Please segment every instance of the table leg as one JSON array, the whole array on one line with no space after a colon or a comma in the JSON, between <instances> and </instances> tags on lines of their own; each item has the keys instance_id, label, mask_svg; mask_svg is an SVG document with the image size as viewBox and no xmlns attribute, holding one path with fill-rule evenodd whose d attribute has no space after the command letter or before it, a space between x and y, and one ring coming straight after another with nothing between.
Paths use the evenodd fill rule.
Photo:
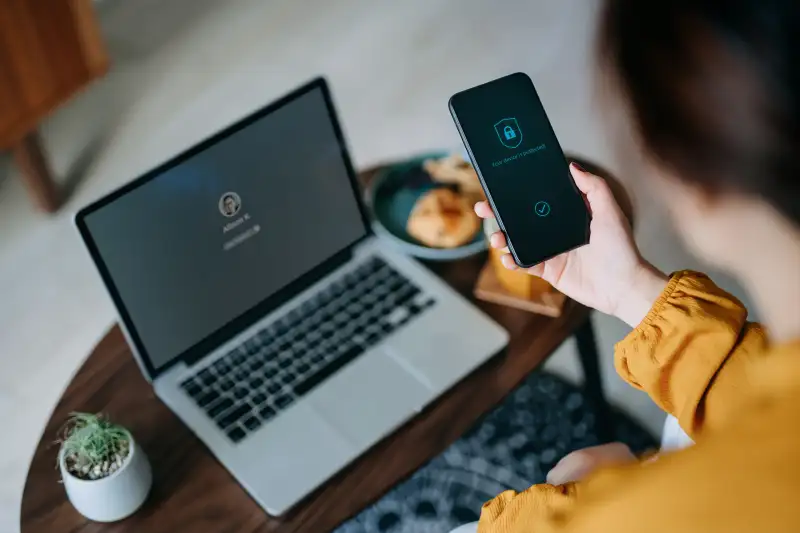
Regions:
<instances>
[{"instance_id":1,"label":"table leg","mask_svg":"<svg viewBox=\"0 0 800 533\"><path fill-rule=\"evenodd\" d=\"M23 138L13 149L15 163L18 167L25 185L34 202L45 212L52 213L59 208L61 201L59 190L53 178L38 132L34 130Z\"/></svg>"},{"instance_id":2,"label":"table leg","mask_svg":"<svg viewBox=\"0 0 800 533\"><path fill-rule=\"evenodd\" d=\"M589 400L596 414L598 435L602 443L615 441L615 433L611 408L605 397L600 370L600 358L597 347L593 325L590 317L575 332L579 356L584 373L584 386Z\"/></svg>"}]
</instances>

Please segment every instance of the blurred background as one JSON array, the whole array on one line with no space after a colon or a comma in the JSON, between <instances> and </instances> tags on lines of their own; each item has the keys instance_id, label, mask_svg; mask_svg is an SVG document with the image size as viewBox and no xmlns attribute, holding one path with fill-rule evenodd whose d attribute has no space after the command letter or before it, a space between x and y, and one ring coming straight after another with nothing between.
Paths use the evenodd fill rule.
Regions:
<instances>
[{"instance_id":1,"label":"blurred background","mask_svg":"<svg viewBox=\"0 0 800 533\"><path fill-rule=\"evenodd\" d=\"M93 6L101 27L100 37L110 59L108 71L43 116L38 125L39 137L55 179L69 194L57 211L48 215L32 203L10 154L0 152L0 417L4 422L0 461L0 531L18 531L19 507L26 469L49 413L74 372L115 320L112 307L73 227L72 216L81 206L315 76L324 75L329 79L357 168L420 153L461 146L447 109L447 99L456 91L514 71L524 71L532 77L564 148L611 169L633 192L637 215L637 239L644 255L661 269L705 268L684 252L662 214L638 186L634 168L619 157L594 83L593 46L599 0L407 0L400 2L353 0L271 0L98 0ZM613 371L613 347L629 330L618 320L595 315L605 366L606 387L613 402L658 435L664 416L646 397L623 384ZM546 367L577 382L581 379L572 340L560 348ZM711 272L722 285L742 297L743 292L717 273ZM25 48L7 33L0 46Z\"/></svg>"}]
</instances>

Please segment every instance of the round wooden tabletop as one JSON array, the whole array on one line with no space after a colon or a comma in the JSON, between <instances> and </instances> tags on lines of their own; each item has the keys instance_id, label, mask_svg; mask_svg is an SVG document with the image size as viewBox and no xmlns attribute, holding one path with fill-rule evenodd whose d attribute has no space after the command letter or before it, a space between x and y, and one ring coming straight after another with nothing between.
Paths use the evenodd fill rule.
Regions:
<instances>
[{"instance_id":1,"label":"round wooden tabletop","mask_svg":"<svg viewBox=\"0 0 800 533\"><path fill-rule=\"evenodd\" d=\"M489 361L407 424L389 436L295 507L288 515L278 518L269 517L246 493L203 445L155 395L153 389L143 378L118 327L114 326L95 348L72 379L46 425L30 465L22 500L21 533L146 532L150 533L209 532L327 532L374 501L396 484L461 436L481 416L494 407L588 318L589 310L570 301L559 319L552 319L485 302L475 303L507 329L512 339L507 351ZM129 518L113 524L94 523L78 514L67 500L56 466L57 446L53 444L59 429L72 411L102 412L131 430L152 464L154 478L152 489L146 504ZM473 301L472 289L486 256L480 256L460 261L428 265L433 271ZM372 173L364 173L361 178L368 180Z\"/></svg>"}]
</instances>

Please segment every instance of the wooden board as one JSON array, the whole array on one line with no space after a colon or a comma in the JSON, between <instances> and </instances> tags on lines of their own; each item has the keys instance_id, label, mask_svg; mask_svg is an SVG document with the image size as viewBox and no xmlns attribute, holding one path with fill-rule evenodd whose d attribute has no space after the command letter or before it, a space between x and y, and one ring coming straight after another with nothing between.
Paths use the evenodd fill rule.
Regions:
<instances>
[{"instance_id":1,"label":"wooden board","mask_svg":"<svg viewBox=\"0 0 800 533\"><path fill-rule=\"evenodd\" d=\"M535 298L528 299L522 298L505 290L499 280L490 261L483 268L480 274L474 290L474 295L481 300L512 307L518 309L551 317L560 317L567 298L562 293L555 291L538 293Z\"/></svg>"}]
</instances>

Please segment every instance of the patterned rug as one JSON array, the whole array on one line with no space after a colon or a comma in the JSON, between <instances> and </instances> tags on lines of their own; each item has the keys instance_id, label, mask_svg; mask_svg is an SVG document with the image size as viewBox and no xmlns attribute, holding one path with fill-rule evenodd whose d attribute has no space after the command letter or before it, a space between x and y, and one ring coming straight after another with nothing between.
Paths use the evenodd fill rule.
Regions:
<instances>
[{"instance_id":1,"label":"patterned rug","mask_svg":"<svg viewBox=\"0 0 800 533\"><path fill-rule=\"evenodd\" d=\"M583 390L551 374L540 372L533 374L498 407L481 421L467 434L366 510L337 529L335 533L447 533L457 526L476 520L483 502L508 489L523 490L533 484L543 482L548 471L565 455L571 451L599 443L595 429L595 417ZM614 412L618 440L627 443L636 453L657 447L655 439L622 413Z\"/></svg>"}]
</instances>

